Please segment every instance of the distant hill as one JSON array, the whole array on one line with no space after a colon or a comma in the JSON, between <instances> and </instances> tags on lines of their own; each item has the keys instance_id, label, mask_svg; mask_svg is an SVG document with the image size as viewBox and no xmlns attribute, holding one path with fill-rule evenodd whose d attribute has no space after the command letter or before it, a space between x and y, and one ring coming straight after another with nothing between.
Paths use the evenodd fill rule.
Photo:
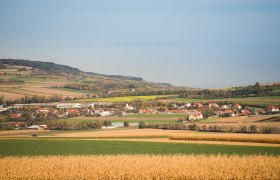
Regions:
<instances>
[{"instance_id":1,"label":"distant hill","mask_svg":"<svg viewBox=\"0 0 280 180\"><path fill-rule=\"evenodd\" d=\"M62 65L51 62L33 61L29 60L15 59L0 59L0 66L6 65L15 66L23 66L35 68L49 73L63 73L76 74L85 73L92 76L103 77L113 78L123 80L142 81L143 81L143 79L139 77L128 76L118 75L109 75L101 74L93 72L84 72L81 70L80 69L71 67L66 65Z\"/></svg>"},{"instance_id":2,"label":"distant hill","mask_svg":"<svg viewBox=\"0 0 280 180\"><path fill-rule=\"evenodd\" d=\"M87 72L87 74L94 76L102 76L106 77L119 79L124 80L130 80L137 81L141 81L144 80L140 77L127 76L119 75L108 75L102 74L91 72Z\"/></svg>"},{"instance_id":3,"label":"distant hill","mask_svg":"<svg viewBox=\"0 0 280 180\"><path fill-rule=\"evenodd\" d=\"M167 83L159 83L146 81L139 77L116 75L109 75L92 72L85 72L77 68L71 67L66 65L62 65L51 62L34 61L17 59L0 59L0 96L3 96L7 99L15 100L16 99L21 99L27 96L52 97L59 95L64 98L98 97L131 96L154 95L160 95L179 94L178 90L188 89L187 88L174 86Z\"/></svg>"},{"instance_id":4,"label":"distant hill","mask_svg":"<svg viewBox=\"0 0 280 180\"><path fill-rule=\"evenodd\" d=\"M77 74L83 72L77 68L75 68L65 65L56 64L52 62L33 61L28 60L14 59L0 59L0 65L7 64L7 65L11 65L24 66L31 67L42 70L48 72L53 72L68 73Z\"/></svg>"}]
</instances>

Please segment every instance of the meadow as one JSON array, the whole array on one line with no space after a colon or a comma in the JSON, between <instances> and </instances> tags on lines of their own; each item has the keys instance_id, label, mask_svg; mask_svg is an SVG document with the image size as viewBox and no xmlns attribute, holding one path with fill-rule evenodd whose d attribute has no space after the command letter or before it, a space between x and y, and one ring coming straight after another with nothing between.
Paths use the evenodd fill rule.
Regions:
<instances>
[{"instance_id":1,"label":"meadow","mask_svg":"<svg viewBox=\"0 0 280 180\"><path fill-rule=\"evenodd\" d=\"M73 179L280 179L280 157L252 155L247 156L227 155L137 155L97 156L72 156L46 156L24 157L5 157L0 159L0 179L6 180L7 179Z\"/></svg>"},{"instance_id":2,"label":"meadow","mask_svg":"<svg viewBox=\"0 0 280 180\"><path fill-rule=\"evenodd\" d=\"M70 139L63 138L61 139L49 139L43 138L25 139L0 139L0 157L13 156L18 156L61 155L119 155L138 154L167 155L184 154L188 155L193 154L201 154L216 155L220 154L231 155L267 155L280 156L280 147L266 146L223 145L209 144L189 144L181 143L147 142L134 141L94 140Z\"/></svg>"},{"instance_id":3,"label":"meadow","mask_svg":"<svg viewBox=\"0 0 280 180\"><path fill-rule=\"evenodd\" d=\"M200 99L182 98L174 98L170 99L170 100L182 102L211 102L226 101L243 104L244 105L258 105L262 106L275 105L280 106L280 96L266 96L262 97L253 97L235 98L230 98L212 99Z\"/></svg>"},{"instance_id":4,"label":"meadow","mask_svg":"<svg viewBox=\"0 0 280 180\"><path fill-rule=\"evenodd\" d=\"M87 122L104 121L110 121L113 123L124 123L122 122L127 121L130 123L139 123L140 121L144 121L145 123L152 124L174 124L178 123L178 118L174 117L165 117L167 118L161 117L154 117L156 118L150 117L140 117L134 116L136 117L131 116L117 117L113 117L107 116L109 117L77 117L66 119L57 120L60 122L75 123ZM180 117L183 115L179 116Z\"/></svg>"}]
</instances>

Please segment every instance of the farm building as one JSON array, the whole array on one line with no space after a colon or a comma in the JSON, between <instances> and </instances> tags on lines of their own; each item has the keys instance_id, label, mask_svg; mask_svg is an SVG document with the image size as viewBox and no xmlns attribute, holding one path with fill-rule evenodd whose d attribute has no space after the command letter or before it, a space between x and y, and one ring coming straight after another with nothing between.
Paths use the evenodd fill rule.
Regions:
<instances>
[{"instance_id":1,"label":"farm building","mask_svg":"<svg viewBox=\"0 0 280 180\"><path fill-rule=\"evenodd\" d=\"M26 128L28 129L39 130L43 130L47 129L47 125L33 125Z\"/></svg>"}]
</instances>

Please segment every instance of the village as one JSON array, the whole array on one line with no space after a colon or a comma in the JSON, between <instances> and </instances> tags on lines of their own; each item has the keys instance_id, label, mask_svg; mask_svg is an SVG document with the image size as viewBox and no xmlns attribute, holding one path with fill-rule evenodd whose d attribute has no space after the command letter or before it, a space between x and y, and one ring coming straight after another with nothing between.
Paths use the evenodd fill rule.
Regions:
<instances>
[{"instance_id":1,"label":"village","mask_svg":"<svg viewBox=\"0 0 280 180\"><path fill-rule=\"evenodd\" d=\"M124 117L133 114L179 114L183 116L177 121L186 122L195 122L210 118L221 117L257 116L274 114L279 113L279 107L275 106L268 106L265 108L251 107L238 104L217 102L205 103L193 102L195 103L178 103L174 102L170 103L165 103L149 104L141 102L120 103L100 102L96 102L84 104L78 103L61 103L43 103L21 104L17 104L10 106L0 105L0 111L1 115L0 118L2 124L1 129L49 129L45 122L61 119L66 119L76 117L104 117L109 116ZM108 128L107 124L105 128Z\"/></svg>"}]
</instances>

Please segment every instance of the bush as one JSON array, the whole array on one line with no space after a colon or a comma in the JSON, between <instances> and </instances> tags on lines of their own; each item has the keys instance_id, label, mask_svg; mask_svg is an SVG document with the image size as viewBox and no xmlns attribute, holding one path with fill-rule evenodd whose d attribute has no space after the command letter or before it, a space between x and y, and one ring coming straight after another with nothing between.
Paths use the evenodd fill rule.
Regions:
<instances>
[{"instance_id":1,"label":"bush","mask_svg":"<svg viewBox=\"0 0 280 180\"><path fill-rule=\"evenodd\" d=\"M146 123L144 121L140 121L142 122L139 122L138 126L141 130L142 129L146 127Z\"/></svg>"},{"instance_id":2,"label":"bush","mask_svg":"<svg viewBox=\"0 0 280 180\"><path fill-rule=\"evenodd\" d=\"M250 133L257 133L257 126L256 125L252 125L249 127Z\"/></svg>"},{"instance_id":3,"label":"bush","mask_svg":"<svg viewBox=\"0 0 280 180\"><path fill-rule=\"evenodd\" d=\"M128 121L124 121L124 127L129 127L129 122Z\"/></svg>"}]
</instances>

